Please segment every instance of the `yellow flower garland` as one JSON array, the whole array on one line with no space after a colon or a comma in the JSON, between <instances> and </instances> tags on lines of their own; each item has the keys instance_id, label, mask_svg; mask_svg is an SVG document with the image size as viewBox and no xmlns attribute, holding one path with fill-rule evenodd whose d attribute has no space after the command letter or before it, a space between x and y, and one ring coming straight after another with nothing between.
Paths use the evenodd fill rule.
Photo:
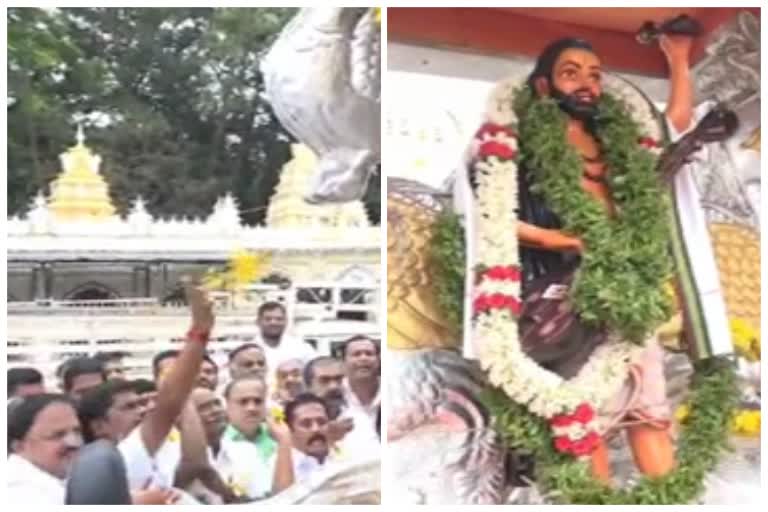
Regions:
<instances>
[{"instance_id":1,"label":"yellow flower garland","mask_svg":"<svg viewBox=\"0 0 768 512\"><path fill-rule=\"evenodd\" d=\"M734 416L731 425L731 432L737 435L756 437L760 436L761 430L761 410L740 410Z\"/></svg>"},{"instance_id":2,"label":"yellow flower garland","mask_svg":"<svg viewBox=\"0 0 768 512\"><path fill-rule=\"evenodd\" d=\"M730 320L730 327L733 344L739 355L751 362L760 361L760 331L753 328L749 323L739 318L735 318Z\"/></svg>"}]
</instances>

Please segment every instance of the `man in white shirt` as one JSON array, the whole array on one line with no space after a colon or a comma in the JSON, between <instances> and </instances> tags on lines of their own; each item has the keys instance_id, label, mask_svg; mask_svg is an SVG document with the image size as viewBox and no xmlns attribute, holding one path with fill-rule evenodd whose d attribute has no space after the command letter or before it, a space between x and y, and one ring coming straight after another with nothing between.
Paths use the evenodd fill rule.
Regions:
<instances>
[{"instance_id":1,"label":"man in white shirt","mask_svg":"<svg viewBox=\"0 0 768 512\"><path fill-rule=\"evenodd\" d=\"M25 398L10 412L8 419L8 436L10 456L7 461L6 470L8 481L8 503L15 505L29 504L52 505L63 505L65 501L65 480L73 462L82 444L80 426L74 406L68 398L63 395L51 394L43 394Z\"/></svg>"},{"instance_id":2,"label":"man in white shirt","mask_svg":"<svg viewBox=\"0 0 768 512\"><path fill-rule=\"evenodd\" d=\"M354 425L352 431L347 434L342 441L341 447L346 454L353 454L358 453L362 450L378 449L380 440L376 430L377 415L380 405L380 351L378 343L371 339L364 336L357 336L346 341L342 348L342 355L346 377L343 387L345 407L342 411L341 418L351 418Z\"/></svg>"},{"instance_id":3,"label":"man in white shirt","mask_svg":"<svg viewBox=\"0 0 768 512\"><path fill-rule=\"evenodd\" d=\"M330 464L334 463L328 429L329 425L329 413L328 406L324 400L310 393L302 393L295 399L287 404L285 408L285 419L291 433L293 446L293 465L295 482L305 482L310 479L321 470L326 470Z\"/></svg>"},{"instance_id":4,"label":"man in white shirt","mask_svg":"<svg viewBox=\"0 0 768 512\"><path fill-rule=\"evenodd\" d=\"M276 370L279 364L286 360L298 358L306 363L317 355L315 350L308 344L302 340L285 336L285 332L287 324L287 317L285 308L280 302L266 302L259 307L256 322L260 332L261 344L265 354L268 371L267 379L269 384L274 384Z\"/></svg>"},{"instance_id":5,"label":"man in white shirt","mask_svg":"<svg viewBox=\"0 0 768 512\"><path fill-rule=\"evenodd\" d=\"M159 380L155 407L142 418L139 412L139 396L134 392L109 393L107 405L88 417L89 429L93 436L111 440L116 443L124 459L131 491L146 489L150 487L165 488L172 487L177 464L180 458L180 443L168 443L168 436L177 420L197 379L214 322L212 305L204 291L198 288L187 287L187 295L192 315L192 325L187 335L187 340L179 353L173 357L173 362Z\"/></svg>"}]
</instances>

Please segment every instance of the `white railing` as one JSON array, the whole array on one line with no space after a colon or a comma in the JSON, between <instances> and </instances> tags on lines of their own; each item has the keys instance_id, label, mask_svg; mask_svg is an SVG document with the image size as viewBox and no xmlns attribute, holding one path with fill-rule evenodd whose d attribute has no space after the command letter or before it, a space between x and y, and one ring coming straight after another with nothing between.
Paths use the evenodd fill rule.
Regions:
<instances>
[{"instance_id":1,"label":"white railing","mask_svg":"<svg viewBox=\"0 0 768 512\"><path fill-rule=\"evenodd\" d=\"M151 309L161 306L159 300L154 298L128 298L124 299L86 300L41 300L25 302L8 302L8 313L38 312L45 311L65 311L71 313L73 309L79 312L92 310L109 309L111 313L115 310L125 310L134 311L140 309Z\"/></svg>"},{"instance_id":2,"label":"white railing","mask_svg":"<svg viewBox=\"0 0 768 512\"><path fill-rule=\"evenodd\" d=\"M288 288L282 288L277 285L265 284L255 284L239 292L213 291L209 293L218 314L239 314L255 311L264 301L275 301L284 304L288 312L289 318L332 319L340 312L353 312L366 313L373 316L378 315L379 305L379 287L365 284L331 281L333 282L311 282L296 284ZM121 298L100 300L42 300L23 302L11 302L7 303L9 315L45 314L86 315L102 314L107 315L145 314L156 315L187 315L187 307L180 303L163 303L155 298Z\"/></svg>"},{"instance_id":3,"label":"white railing","mask_svg":"<svg viewBox=\"0 0 768 512\"><path fill-rule=\"evenodd\" d=\"M178 346L188 326L188 308L181 304L163 304L155 298L127 298L125 299L60 301L8 302L8 331L7 354L9 367L33 366L41 370L51 383L56 368L62 361L70 357L108 351L126 352L125 362L131 378L151 376L151 358L160 351ZM255 317L258 306L267 300L280 301L286 308L291 329L290 335L316 342L320 353L329 355L333 344L360 333L379 339L379 287L353 282L304 282L287 288L271 285L256 284L239 293L211 292L217 315L215 337L208 346L219 365L224 365L228 352L245 341L253 339L256 332ZM348 321L336 320L339 314L345 312L366 313L366 321Z\"/></svg>"}]
</instances>

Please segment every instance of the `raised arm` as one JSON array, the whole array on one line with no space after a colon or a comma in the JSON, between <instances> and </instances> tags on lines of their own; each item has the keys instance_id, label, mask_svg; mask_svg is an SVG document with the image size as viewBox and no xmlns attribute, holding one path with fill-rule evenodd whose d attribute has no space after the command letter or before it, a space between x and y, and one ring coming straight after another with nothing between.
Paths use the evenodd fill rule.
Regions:
<instances>
[{"instance_id":1,"label":"raised arm","mask_svg":"<svg viewBox=\"0 0 768 512\"><path fill-rule=\"evenodd\" d=\"M277 494L291 486L295 482L295 477L293 469L292 448L292 436L288 427L284 424L279 424L271 418L266 419L270 433L277 442L277 447L276 460L273 477L272 488L273 494Z\"/></svg>"},{"instance_id":2,"label":"raised arm","mask_svg":"<svg viewBox=\"0 0 768 512\"><path fill-rule=\"evenodd\" d=\"M212 304L202 289L187 285L186 294L192 317L192 324L183 348L166 377L160 382L155 407L147 416L141 424L141 434L144 445L149 455L154 455L163 443L182 410L189 395L195 384L215 319L212 309Z\"/></svg>"},{"instance_id":3,"label":"raised arm","mask_svg":"<svg viewBox=\"0 0 768 512\"><path fill-rule=\"evenodd\" d=\"M660 47L666 57L669 70L669 94L666 111L666 116L672 125L678 133L685 132L690 126L693 116L693 106L694 92L690 69L690 55L693 38L689 36L672 36L662 35L659 40Z\"/></svg>"},{"instance_id":4,"label":"raised arm","mask_svg":"<svg viewBox=\"0 0 768 512\"><path fill-rule=\"evenodd\" d=\"M209 467L207 447L207 442L204 429L194 404L188 400L179 418L178 425L181 436L181 458L175 477L175 487L184 488L191 483L194 479L199 477L200 473Z\"/></svg>"}]
</instances>

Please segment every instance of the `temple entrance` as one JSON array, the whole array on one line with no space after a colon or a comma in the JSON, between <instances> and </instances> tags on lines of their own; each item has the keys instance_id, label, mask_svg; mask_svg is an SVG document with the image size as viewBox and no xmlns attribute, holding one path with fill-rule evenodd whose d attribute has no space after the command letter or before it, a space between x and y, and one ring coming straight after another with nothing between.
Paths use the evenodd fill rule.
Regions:
<instances>
[{"instance_id":1,"label":"temple entrance","mask_svg":"<svg viewBox=\"0 0 768 512\"><path fill-rule=\"evenodd\" d=\"M115 291L100 283L94 282L90 282L79 286L67 293L64 297L65 300L79 301L98 301L118 299L119 295Z\"/></svg>"}]
</instances>

